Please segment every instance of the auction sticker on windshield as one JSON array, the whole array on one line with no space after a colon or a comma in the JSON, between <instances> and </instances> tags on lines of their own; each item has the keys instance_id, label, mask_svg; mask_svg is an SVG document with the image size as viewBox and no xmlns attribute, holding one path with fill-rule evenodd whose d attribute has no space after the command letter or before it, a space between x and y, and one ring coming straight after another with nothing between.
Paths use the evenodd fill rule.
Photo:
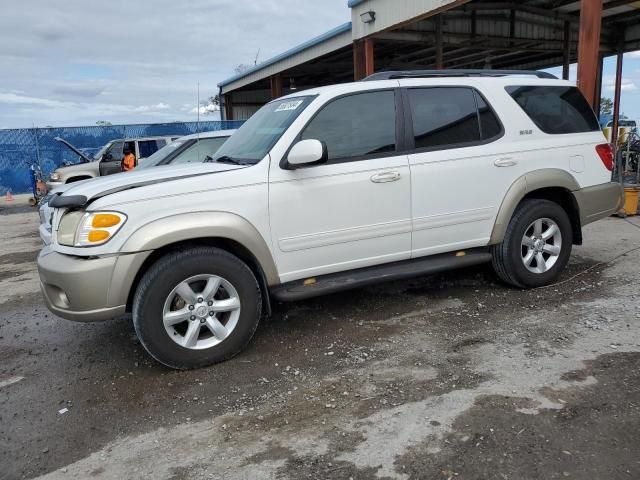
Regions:
<instances>
[{"instance_id":1,"label":"auction sticker on windshield","mask_svg":"<svg viewBox=\"0 0 640 480\"><path fill-rule=\"evenodd\" d=\"M293 100L295 101L290 101L282 103L275 109L275 112L286 111L296 110L304 101L305 100Z\"/></svg>"}]
</instances>

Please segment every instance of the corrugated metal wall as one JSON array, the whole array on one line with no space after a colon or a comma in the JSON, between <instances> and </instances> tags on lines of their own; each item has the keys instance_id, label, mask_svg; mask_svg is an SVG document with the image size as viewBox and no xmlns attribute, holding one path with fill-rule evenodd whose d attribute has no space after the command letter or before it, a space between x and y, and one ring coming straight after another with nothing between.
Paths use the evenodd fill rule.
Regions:
<instances>
[{"instance_id":1,"label":"corrugated metal wall","mask_svg":"<svg viewBox=\"0 0 640 480\"><path fill-rule=\"evenodd\" d=\"M0 130L0 196L8 191L19 193L32 191L29 168L33 164L39 164L46 177L56 168L65 162L78 162L77 156L65 146L53 139L61 137L91 155L108 142L114 139L164 135L173 136L181 136L199 132L238 128L243 121L208 121L199 123L194 122L155 124L45 128L18 129Z\"/></svg>"}]
</instances>

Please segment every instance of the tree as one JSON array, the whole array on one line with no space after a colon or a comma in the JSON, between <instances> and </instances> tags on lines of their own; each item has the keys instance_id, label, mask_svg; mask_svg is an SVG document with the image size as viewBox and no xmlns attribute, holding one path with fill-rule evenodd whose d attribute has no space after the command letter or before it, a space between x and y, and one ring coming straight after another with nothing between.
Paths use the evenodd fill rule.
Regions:
<instances>
[{"instance_id":1,"label":"tree","mask_svg":"<svg viewBox=\"0 0 640 480\"><path fill-rule=\"evenodd\" d=\"M214 96L210 96L207 100L201 102L200 107L200 113L205 115L209 115L220 110L220 99L218 93Z\"/></svg>"},{"instance_id":2,"label":"tree","mask_svg":"<svg viewBox=\"0 0 640 480\"><path fill-rule=\"evenodd\" d=\"M604 97L602 97L600 102L600 106L601 114L604 115L612 115L613 111L613 102L610 98Z\"/></svg>"},{"instance_id":3,"label":"tree","mask_svg":"<svg viewBox=\"0 0 640 480\"><path fill-rule=\"evenodd\" d=\"M112 126L112 123L107 121L101 120L100 120L96 122L97 127L98 126Z\"/></svg>"}]
</instances>

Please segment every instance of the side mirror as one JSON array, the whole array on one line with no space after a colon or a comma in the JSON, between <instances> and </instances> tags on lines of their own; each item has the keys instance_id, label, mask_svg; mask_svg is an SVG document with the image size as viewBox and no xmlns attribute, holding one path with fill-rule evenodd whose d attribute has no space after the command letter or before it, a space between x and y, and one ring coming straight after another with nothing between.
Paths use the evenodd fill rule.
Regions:
<instances>
[{"instance_id":1,"label":"side mirror","mask_svg":"<svg viewBox=\"0 0 640 480\"><path fill-rule=\"evenodd\" d=\"M287 158L287 169L293 169L321 164L326 162L328 157L326 144L325 143L315 139L308 139L300 141L293 146L290 151Z\"/></svg>"}]
</instances>

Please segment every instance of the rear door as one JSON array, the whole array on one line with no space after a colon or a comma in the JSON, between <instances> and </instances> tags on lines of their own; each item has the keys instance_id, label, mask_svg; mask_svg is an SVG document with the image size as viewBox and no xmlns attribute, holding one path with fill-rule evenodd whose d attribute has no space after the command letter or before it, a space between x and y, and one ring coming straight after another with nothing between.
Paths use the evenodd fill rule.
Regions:
<instances>
[{"instance_id":1,"label":"rear door","mask_svg":"<svg viewBox=\"0 0 640 480\"><path fill-rule=\"evenodd\" d=\"M417 86L404 89L405 107L410 113L408 132L412 146L408 156L412 180L411 200L412 214L412 256L417 257L484 245L488 243L496 214L506 191L519 175L517 153L500 154L507 146L500 143L504 130L497 116L485 99L476 89L466 86L439 86L427 87Z\"/></svg>"}]
</instances>

